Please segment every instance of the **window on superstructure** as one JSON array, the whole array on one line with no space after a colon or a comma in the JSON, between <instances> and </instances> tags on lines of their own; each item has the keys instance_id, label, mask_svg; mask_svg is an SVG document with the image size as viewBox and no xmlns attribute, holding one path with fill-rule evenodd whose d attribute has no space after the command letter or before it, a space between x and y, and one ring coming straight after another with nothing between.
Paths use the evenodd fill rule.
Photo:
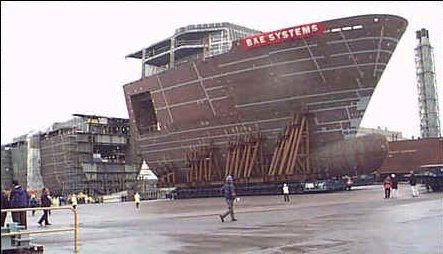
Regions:
<instances>
[{"instance_id":1,"label":"window on superstructure","mask_svg":"<svg viewBox=\"0 0 443 254\"><path fill-rule=\"evenodd\" d=\"M154 106L152 100L150 92L145 92L131 96L131 104L137 129L140 134L144 134L149 132L158 131L158 123L156 114Z\"/></svg>"},{"instance_id":2,"label":"window on superstructure","mask_svg":"<svg viewBox=\"0 0 443 254\"><path fill-rule=\"evenodd\" d=\"M209 34L209 50L206 55L207 56L213 56L217 55L222 54L230 50L231 42L228 35L228 31L226 30L222 30L214 32L213 32Z\"/></svg>"}]
</instances>

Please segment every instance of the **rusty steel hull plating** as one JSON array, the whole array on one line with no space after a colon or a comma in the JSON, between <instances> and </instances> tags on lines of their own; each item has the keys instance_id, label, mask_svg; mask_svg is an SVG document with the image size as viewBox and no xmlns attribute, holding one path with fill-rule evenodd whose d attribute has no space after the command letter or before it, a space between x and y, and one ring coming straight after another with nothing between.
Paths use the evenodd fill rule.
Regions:
<instances>
[{"instance_id":1,"label":"rusty steel hull plating","mask_svg":"<svg viewBox=\"0 0 443 254\"><path fill-rule=\"evenodd\" d=\"M191 148L213 145L219 152L218 160L223 166L230 141L241 135L261 133L264 162L268 166L278 139L294 115L303 112L310 112L309 128L313 165L324 173L338 175L349 172L366 173L380 165L386 152L385 142L378 137L373 140L367 138L356 141L362 148L357 151L346 148L347 140L354 138L372 94L398 43L407 26L407 21L401 17L389 15L365 15L321 22L326 32L317 36L246 50L238 42L234 43L230 52L210 58L189 62L163 72L125 85L124 90L131 126L131 131L139 147L142 156L157 174L162 175L166 169L185 172L188 168L186 157ZM155 111L159 129L152 131L140 128L140 115L148 109L134 102L134 97L148 92ZM333 145L337 142L346 142L341 145ZM347 153L344 159L342 152Z\"/></svg>"}]
</instances>

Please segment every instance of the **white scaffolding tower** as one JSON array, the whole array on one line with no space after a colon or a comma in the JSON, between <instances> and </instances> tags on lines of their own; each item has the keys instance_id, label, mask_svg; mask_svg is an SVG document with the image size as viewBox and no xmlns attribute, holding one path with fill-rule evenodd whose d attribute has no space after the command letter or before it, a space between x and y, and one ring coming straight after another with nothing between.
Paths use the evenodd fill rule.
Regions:
<instances>
[{"instance_id":1,"label":"white scaffolding tower","mask_svg":"<svg viewBox=\"0 0 443 254\"><path fill-rule=\"evenodd\" d=\"M418 40L418 44L415 50L415 55L416 71L418 92L419 108L421 138L437 137L441 137L439 112L438 97L434 63L433 50L429 41L429 34L428 30L424 28L416 32L416 39Z\"/></svg>"}]
</instances>

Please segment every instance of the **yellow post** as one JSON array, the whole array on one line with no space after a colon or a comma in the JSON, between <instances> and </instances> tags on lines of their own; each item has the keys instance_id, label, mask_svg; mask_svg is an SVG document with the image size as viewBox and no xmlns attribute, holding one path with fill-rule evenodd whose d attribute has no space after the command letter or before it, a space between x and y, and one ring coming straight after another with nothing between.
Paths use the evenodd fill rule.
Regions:
<instances>
[{"instance_id":1,"label":"yellow post","mask_svg":"<svg viewBox=\"0 0 443 254\"><path fill-rule=\"evenodd\" d=\"M5 213L11 212L26 211L30 211L49 210L47 209L54 210L70 210L74 212L74 226L69 228L59 228L40 230L20 230L16 232L2 232L1 235L2 237L18 235L27 234L35 234L48 233L68 231L74 231L74 253L78 253L78 233L79 229L78 222L78 217L77 210L74 208L70 206L64 206L60 207L45 207L25 208L3 209L2 208L2 212L7 212Z\"/></svg>"},{"instance_id":2,"label":"yellow post","mask_svg":"<svg viewBox=\"0 0 443 254\"><path fill-rule=\"evenodd\" d=\"M74 213L74 252L77 253L78 253L78 219L77 210L76 208L72 208L72 209Z\"/></svg>"}]
</instances>

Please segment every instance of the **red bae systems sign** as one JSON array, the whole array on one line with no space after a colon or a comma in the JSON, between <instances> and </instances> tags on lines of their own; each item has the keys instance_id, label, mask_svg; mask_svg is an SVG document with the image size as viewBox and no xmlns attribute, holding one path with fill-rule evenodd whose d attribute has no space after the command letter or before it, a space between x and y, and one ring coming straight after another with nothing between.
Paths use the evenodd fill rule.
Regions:
<instances>
[{"instance_id":1,"label":"red bae systems sign","mask_svg":"<svg viewBox=\"0 0 443 254\"><path fill-rule=\"evenodd\" d=\"M262 33L242 38L241 42L244 48L249 49L272 44L276 43L280 43L286 41L299 39L308 37L317 34L322 33L324 28L321 23L313 23L315 24L310 24L292 27L271 32Z\"/></svg>"}]
</instances>

